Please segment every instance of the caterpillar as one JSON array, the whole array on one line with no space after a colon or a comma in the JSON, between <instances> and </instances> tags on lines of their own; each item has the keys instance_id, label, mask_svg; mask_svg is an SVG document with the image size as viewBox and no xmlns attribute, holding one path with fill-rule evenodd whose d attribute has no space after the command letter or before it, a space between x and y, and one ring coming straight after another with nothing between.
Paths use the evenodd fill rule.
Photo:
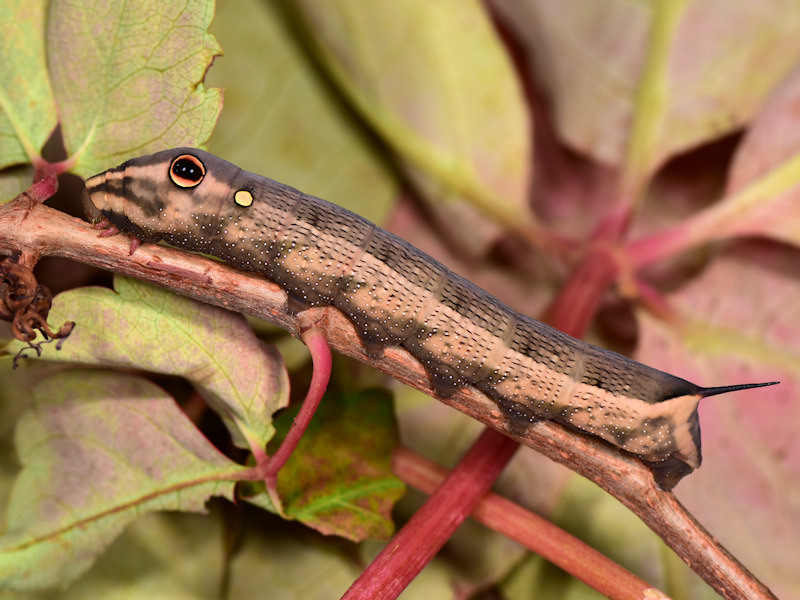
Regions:
<instances>
[{"instance_id":1,"label":"caterpillar","mask_svg":"<svg viewBox=\"0 0 800 600\"><path fill-rule=\"evenodd\" d=\"M518 312L400 238L345 209L262 176L251 173L204 151L179 147L134 159L87 179L83 203L89 219L109 227L104 234L123 232L133 237L132 250L138 242L166 242L181 249L213 255L238 268L254 272L279 285L287 294L288 310L295 312L318 306L335 306L353 323L369 355L380 356L386 346L403 346L422 364L437 394L445 397L461 386L472 386L495 400L513 423L523 426L546 418L601 438L646 462L661 489L670 489L701 464L701 442L697 406L703 397L776 383L748 384L706 388L574 338Z\"/></svg>"}]
</instances>

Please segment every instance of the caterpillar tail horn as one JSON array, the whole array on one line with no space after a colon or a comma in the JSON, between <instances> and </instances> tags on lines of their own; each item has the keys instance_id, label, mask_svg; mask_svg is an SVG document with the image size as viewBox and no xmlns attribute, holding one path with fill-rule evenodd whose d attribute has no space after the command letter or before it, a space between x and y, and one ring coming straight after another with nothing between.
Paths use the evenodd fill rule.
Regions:
<instances>
[{"instance_id":1,"label":"caterpillar tail horn","mask_svg":"<svg viewBox=\"0 0 800 600\"><path fill-rule=\"evenodd\" d=\"M781 382L777 381L770 382L749 384L743 384L715 387L700 388L698 394L703 398L713 396L730 392L775 385Z\"/></svg>"}]
</instances>

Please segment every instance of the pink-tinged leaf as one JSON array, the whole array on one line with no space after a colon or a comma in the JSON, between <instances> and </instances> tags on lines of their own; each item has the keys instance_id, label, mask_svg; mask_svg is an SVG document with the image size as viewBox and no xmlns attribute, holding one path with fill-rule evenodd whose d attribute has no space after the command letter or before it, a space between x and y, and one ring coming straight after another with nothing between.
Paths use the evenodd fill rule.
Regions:
<instances>
[{"instance_id":1,"label":"pink-tinged leaf","mask_svg":"<svg viewBox=\"0 0 800 600\"><path fill-rule=\"evenodd\" d=\"M288 403L288 376L276 351L256 338L251 329L240 315L175 295L164 290L118 276L115 280L115 291L103 288L83 288L58 295L54 300L50 318L54 323L72 319L77 324L66 344L58 351L48 347L44 355L47 360L130 369L139 369L186 377L224 420L236 444L246 448L263 447L274 433L272 414ZM23 346L16 342L11 353Z\"/></svg>"},{"instance_id":2,"label":"pink-tinged leaf","mask_svg":"<svg viewBox=\"0 0 800 600\"><path fill-rule=\"evenodd\" d=\"M398 442L391 401L386 392L372 391L340 396L329 395L325 397L295 451L278 475L277 487L286 516L299 521L327 535L338 535L354 541L369 539L387 539L393 532L391 513L394 503L404 494L405 486L391 472L391 452ZM288 411L279 417L279 426L285 431L294 416L294 411ZM264 492L246 499L258 505L270 506Z\"/></svg>"},{"instance_id":3,"label":"pink-tinged leaf","mask_svg":"<svg viewBox=\"0 0 800 600\"><path fill-rule=\"evenodd\" d=\"M518 30L536 64L536 72L553 101L553 112L560 137L579 150L606 164L625 165L631 176L644 178L670 157L732 131L747 123L771 89L784 77L800 55L800 38L797 34L800 15L793 0L759 1L647 2L576 0L493 0L512 26Z\"/></svg>"},{"instance_id":4,"label":"pink-tinged leaf","mask_svg":"<svg viewBox=\"0 0 800 600\"><path fill-rule=\"evenodd\" d=\"M403 2L361 2L349 0L335 3L306 2L295 3L324 68L364 120L399 157L401 167L417 185L423 197L445 227L474 252L481 252L501 234L496 226L487 221L487 217L515 231L534 224L527 202L531 160L530 124L517 76L501 42L482 5L474 0L407 0Z\"/></svg>"},{"instance_id":5,"label":"pink-tinged leaf","mask_svg":"<svg viewBox=\"0 0 800 600\"><path fill-rule=\"evenodd\" d=\"M13 0L0 3L0 96L0 169L13 164L30 162L39 157L44 144L56 125L56 108L47 72L47 60L45 52L45 27L48 5L45 0Z\"/></svg>"},{"instance_id":6,"label":"pink-tinged leaf","mask_svg":"<svg viewBox=\"0 0 800 600\"><path fill-rule=\"evenodd\" d=\"M639 240L629 248L630 259L639 266L648 265L698 245L737 236L756 235L770 237L795 245L800 244L800 128L796 115L800 94L800 69L795 69L786 79L763 108L747 133L738 149L728 176L727 190L722 200L683 222L652 237Z\"/></svg>"},{"instance_id":7,"label":"pink-tinged leaf","mask_svg":"<svg viewBox=\"0 0 800 600\"><path fill-rule=\"evenodd\" d=\"M779 386L732 393L702 401L699 409L703 444L703 465L676 488L676 495L716 538L781 597L796 597L800 588L800 470L800 442L795 431L800 418L800 405L796 400L800 391L800 275L797 270L800 252L787 247L764 243L741 243L721 253L698 279L668 299L681 316L673 328L647 315L642 315L639 360L707 386L779 380Z\"/></svg>"},{"instance_id":8,"label":"pink-tinged leaf","mask_svg":"<svg viewBox=\"0 0 800 600\"><path fill-rule=\"evenodd\" d=\"M213 4L202 0L188 0L181 3L149 1L135 3L94 0L76 3L66 0L53 0L49 6L47 40L52 83L59 107L66 150L77 160L75 171L82 176L91 175L134 156L178 146L199 146L205 144L212 131L221 106L221 90L206 89L203 80L210 63L220 52L217 43L207 31L213 16Z\"/></svg>"},{"instance_id":9,"label":"pink-tinged leaf","mask_svg":"<svg viewBox=\"0 0 800 600\"><path fill-rule=\"evenodd\" d=\"M16 429L16 452L22 464L6 511L4 532L0 540L0 575L4 589L39 590L65 585L82 574L131 521L148 512L162 510L205 512L205 502L212 496L232 497L233 481L243 468L223 456L205 439L162 389L138 377L88 371L66 371L48 378L34 388L34 404L21 418Z\"/></svg>"},{"instance_id":10,"label":"pink-tinged leaf","mask_svg":"<svg viewBox=\"0 0 800 600\"><path fill-rule=\"evenodd\" d=\"M800 117L797 112L800 105L800 69L795 69L762 110L749 129L737 151L729 176L726 204L740 204L737 219L731 220L725 232L730 235L746 235L750 234L769 236L796 245L800 245ZM760 194L754 194L748 190L760 190ZM768 185L772 180L773 186Z\"/></svg>"}]
</instances>

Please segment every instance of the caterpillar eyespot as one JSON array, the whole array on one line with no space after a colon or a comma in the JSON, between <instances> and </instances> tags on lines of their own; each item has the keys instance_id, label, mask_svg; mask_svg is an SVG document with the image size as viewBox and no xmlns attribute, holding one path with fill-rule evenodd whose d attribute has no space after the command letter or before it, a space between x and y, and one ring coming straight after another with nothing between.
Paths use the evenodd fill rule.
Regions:
<instances>
[{"instance_id":1,"label":"caterpillar eyespot","mask_svg":"<svg viewBox=\"0 0 800 600\"><path fill-rule=\"evenodd\" d=\"M244 207L248 207L252 205L254 198L252 193L248 190L238 190L234 195L234 202L238 205Z\"/></svg>"},{"instance_id":2,"label":"caterpillar eyespot","mask_svg":"<svg viewBox=\"0 0 800 600\"><path fill-rule=\"evenodd\" d=\"M87 179L88 213L107 218L119 229L145 241L163 241L187 250L216 255L233 266L256 273L280 286L288 295L287 309L295 313L313 306L334 306L352 322L369 356L380 356L387 346L403 347L421 363L439 397L451 395L458 387L471 386L495 402L509 420L523 426L546 418L599 438L644 460L662 489L670 489L702 463L698 408L699 401L712 395L771 384L751 384L705 388L610 351L583 342L517 312L413 246L347 210L231 164L206 152L182 147L130 160L123 166ZM198 186L207 177L209 185Z\"/></svg>"},{"instance_id":3,"label":"caterpillar eyespot","mask_svg":"<svg viewBox=\"0 0 800 600\"><path fill-rule=\"evenodd\" d=\"M170 177L173 183L179 187L184 188L191 188L196 186L202 181L205 176L205 168L202 162L196 157L190 154L183 154L172 161L169 170Z\"/></svg>"}]
</instances>

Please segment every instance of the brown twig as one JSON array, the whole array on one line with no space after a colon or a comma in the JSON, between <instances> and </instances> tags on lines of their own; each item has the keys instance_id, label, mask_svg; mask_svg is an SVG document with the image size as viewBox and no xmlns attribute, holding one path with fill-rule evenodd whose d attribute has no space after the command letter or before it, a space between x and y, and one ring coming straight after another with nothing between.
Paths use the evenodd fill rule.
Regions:
<instances>
[{"instance_id":1,"label":"brown twig","mask_svg":"<svg viewBox=\"0 0 800 600\"><path fill-rule=\"evenodd\" d=\"M716 541L682 506L672 494L657 489L649 470L637 460L600 441L549 422L539 423L523 431L515 430L495 403L476 390L465 388L441 401L532 448L600 485L632 510L702 577L725 598L774 599L770 591ZM61 256L133 277L215 305L268 320L299 336L297 318L286 311L286 296L280 289L261 278L185 252L146 244L130 257L128 240L120 237L100 239L88 224L47 207L16 200L0 207L0 250L32 250L42 255ZM325 312L325 332L332 349L366 363L436 398L425 371L410 354L400 348L389 348L381 359L368 357L351 323L334 308L314 309Z\"/></svg>"}]
</instances>

